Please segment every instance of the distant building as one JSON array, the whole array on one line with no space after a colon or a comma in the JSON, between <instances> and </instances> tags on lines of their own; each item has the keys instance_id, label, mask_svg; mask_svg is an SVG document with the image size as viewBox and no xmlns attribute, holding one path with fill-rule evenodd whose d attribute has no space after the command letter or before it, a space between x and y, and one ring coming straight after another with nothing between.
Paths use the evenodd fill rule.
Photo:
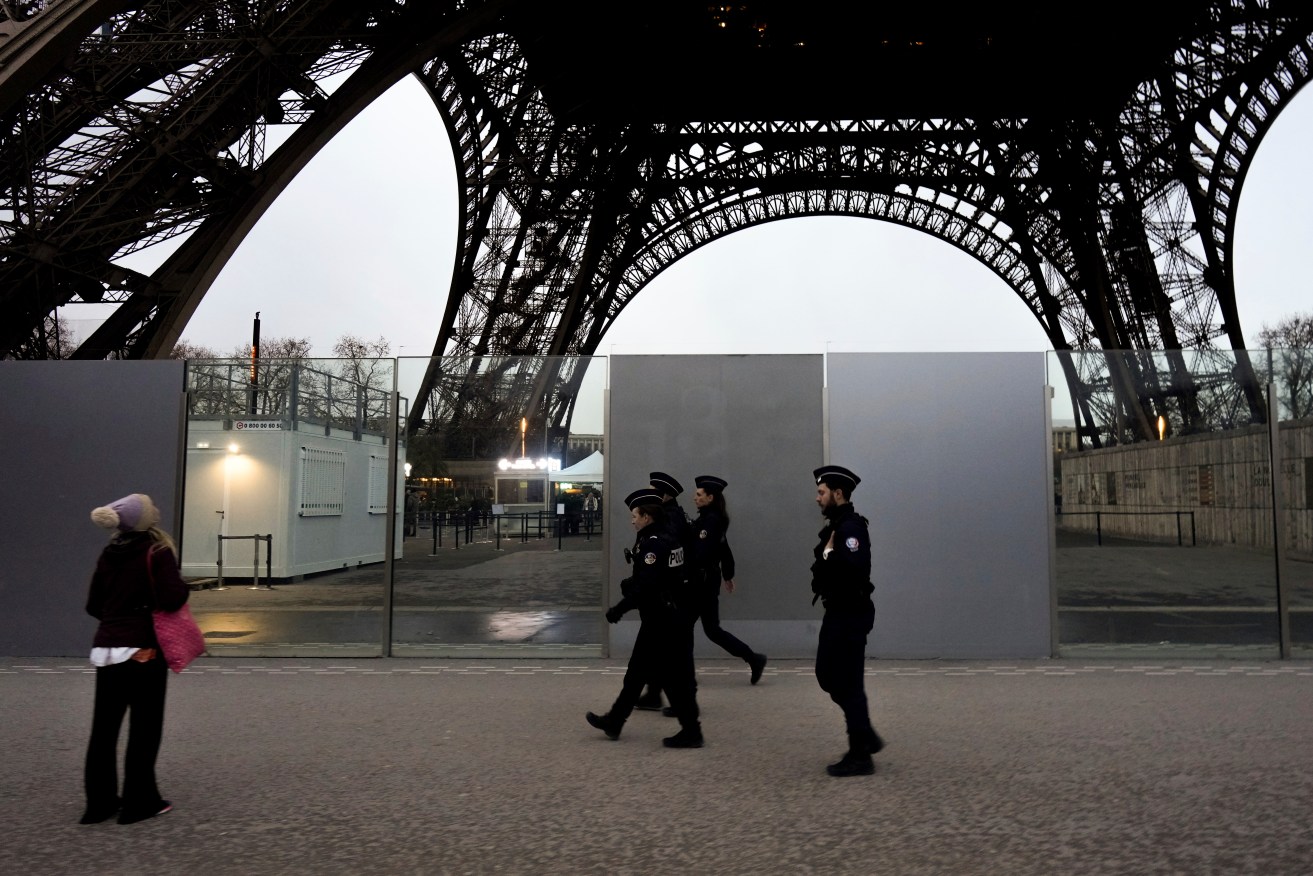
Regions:
<instances>
[{"instance_id":1,"label":"distant building","mask_svg":"<svg viewBox=\"0 0 1313 876\"><path fill-rule=\"evenodd\" d=\"M568 437L566 466L584 459L597 451L605 451L605 435L597 434L571 433Z\"/></svg>"},{"instance_id":2,"label":"distant building","mask_svg":"<svg viewBox=\"0 0 1313 876\"><path fill-rule=\"evenodd\" d=\"M1074 452L1079 449L1079 442L1076 428L1072 426L1053 426L1052 431L1053 449L1055 453Z\"/></svg>"}]
</instances>

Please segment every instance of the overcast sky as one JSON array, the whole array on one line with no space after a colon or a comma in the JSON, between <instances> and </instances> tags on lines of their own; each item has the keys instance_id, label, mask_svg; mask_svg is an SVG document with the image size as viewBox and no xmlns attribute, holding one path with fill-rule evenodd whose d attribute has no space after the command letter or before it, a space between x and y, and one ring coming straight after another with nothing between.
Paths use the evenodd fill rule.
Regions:
<instances>
[{"instance_id":1,"label":"overcast sky","mask_svg":"<svg viewBox=\"0 0 1313 876\"><path fill-rule=\"evenodd\" d=\"M263 217L231 259L183 332L184 339L226 353L249 340L253 314L262 313L262 335L309 337L316 355L329 356L335 340L344 333L387 338L397 356L426 356L431 353L448 291L456 237L456 170L442 122L421 86L409 76L368 108L314 159ZM1050 346L1036 321L1004 282L958 249L916 231L870 220L821 217L780 221L737 232L690 254L664 271L620 314L597 353L707 353L866 351L1042 351ZM1251 347L1261 325L1313 307L1306 289L1313 263L1313 165L1308 158L1313 140L1313 97L1303 93L1284 111L1260 147L1242 191L1235 255L1239 309ZM149 271L167 252L160 246L134 256L133 265ZM85 315L75 306L64 311L72 320Z\"/></svg>"}]
</instances>

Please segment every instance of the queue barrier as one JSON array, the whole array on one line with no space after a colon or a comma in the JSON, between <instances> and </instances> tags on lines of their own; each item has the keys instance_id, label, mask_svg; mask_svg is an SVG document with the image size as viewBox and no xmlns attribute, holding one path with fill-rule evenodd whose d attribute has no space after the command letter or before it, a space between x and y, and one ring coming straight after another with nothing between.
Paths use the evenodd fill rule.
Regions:
<instances>
[{"instance_id":1,"label":"queue barrier","mask_svg":"<svg viewBox=\"0 0 1313 876\"><path fill-rule=\"evenodd\" d=\"M253 540L254 553L253 558L253 585L247 589L256 590L271 590L275 589L268 582L272 580L271 567L272 544L273 534L258 535L226 536L221 534L217 536L218 546L216 561L216 583L212 590L224 590L228 589L224 584L223 564L224 542L238 540ZM266 571L265 586L261 586L258 572L259 562L259 549L261 540L266 542Z\"/></svg>"}]
</instances>

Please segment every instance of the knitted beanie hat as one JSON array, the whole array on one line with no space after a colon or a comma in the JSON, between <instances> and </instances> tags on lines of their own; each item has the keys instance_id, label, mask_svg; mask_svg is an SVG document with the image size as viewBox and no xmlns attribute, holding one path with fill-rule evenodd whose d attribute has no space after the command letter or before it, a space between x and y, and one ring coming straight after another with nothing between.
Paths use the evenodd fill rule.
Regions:
<instances>
[{"instance_id":1,"label":"knitted beanie hat","mask_svg":"<svg viewBox=\"0 0 1313 876\"><path fill-rule=\"evenodd\" d=\"M144 494L131 494L113 502L106 506L98 507L91 512L91 520L103 528L123 531L146 530L158 520L158 514L154 512L154 506L150 497Z\"/></svg>"}]
</instances>

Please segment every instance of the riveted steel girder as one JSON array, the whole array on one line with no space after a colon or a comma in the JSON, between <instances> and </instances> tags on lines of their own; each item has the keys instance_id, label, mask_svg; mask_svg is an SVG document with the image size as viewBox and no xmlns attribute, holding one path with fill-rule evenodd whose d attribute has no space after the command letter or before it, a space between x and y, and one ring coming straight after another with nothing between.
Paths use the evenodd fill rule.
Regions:
<instances>
[{"instance_id":1,"label":"riveted steel girder","mask_svg":"<svg viewBox=\"0 0 1313 876\"><path fill-rule=\"evenodd\" d=\"M10 38L0 48L0 348L9 356L67 355L44 337L58 307L80 301L116 302L119 309L73 356L165 356L208 287L255 220L322 145L387 86L413 72L427 87L453 138L460 180L460 242L434 355L411 425L469 422L501 435L528 410L545 437L566 427L580 371L571 358L591 354L614 319L656 274L690 251L746 226L800 216L839 215L872 218L922 230L972 255L1014 288L1058 350L1119 350L1096 375L1066 363L1083 432L1094 441L1145 438L1159 414L1186 432L1265 418L1235 305L1231 252L1238 196L1249 160L1273 119L1308 80L1313 28L1302 4L1198 0L1173 28L1175 48L1139 62L1136 84L1121 95L1029 117L963 113L879 119L655 119L633 112L577 114L543 93L530 58L543 58L542 9L517 0L414 3L401 0L159 0L130 4L68 0L38 4L8 0L0 19ZM123 267L123 256L175 237L182 245L150 276ZM266 156L269 126L294 129ZM684 3L679 14L694 23L712 12ZM1211 360L1155 351L1217 351Z\"/></svg>"}]
</instances>

